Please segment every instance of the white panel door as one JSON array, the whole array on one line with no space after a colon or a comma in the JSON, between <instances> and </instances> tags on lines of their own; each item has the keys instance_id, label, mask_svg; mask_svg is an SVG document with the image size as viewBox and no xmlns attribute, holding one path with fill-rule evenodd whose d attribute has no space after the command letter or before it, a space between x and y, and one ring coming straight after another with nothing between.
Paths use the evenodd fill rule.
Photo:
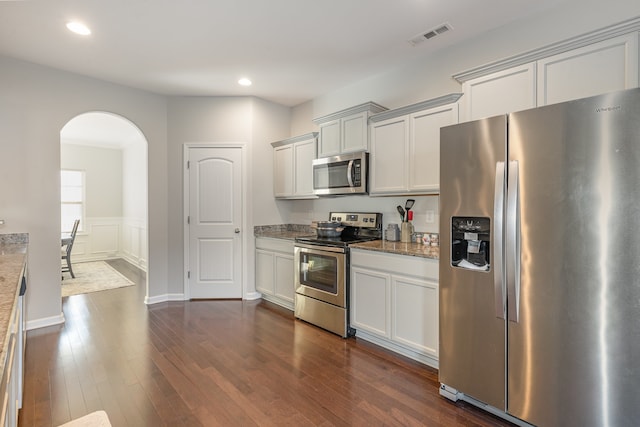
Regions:
<instances>
[{"instance_id":1,"label":"white panel door","mask_svg":"<svg viewBox=\"0 0 640 427\"><path fill-rule=\"evenodd\" d=\"M294 168L293 145L286 145L274 149L274 197L285 197L292 196L294 191L293 184Z\"/></svg>"},{"instance_id":2,"label":"white panel door","mask_svg":"<svg viewBox=\"0 0 640 427\"><path fill-rule=\"evenodd\" d=\"M438 358L438 322L439 316L438 283L399 276L392 276L392 282L393 318L391 322L393 326L392 339L397 342L410 346L424 354Z\"/></svg>"},{"instance_id":3,"label":"white panel door","mask_svg":"<svg viewBox=\"0 0 640 427\"><path fill-rule=\"evenodd\" d=\"M440 172L440 127L458 123L458 104L452 104L411 114L409 118L409 127L410 131L408 164L409 170L408 178L409 182L409 191L437 192L439 188Z\"/></svg>"},{"instance_id":4,"label":"white panel door","mask_svg":"<svg viewBox=\"0 0 640 427\"><path fill-rule=\"evenodd\" d=\"M202 298L242 298L242 241L240 231L242 223L242 148L189 148L189 297L193 299Z\"/></svg>"},{"instance_id":5,"label":"white panel door","mask_svg":"<svg viewBox=\"0 0 640 427\"><path fill-rule=\"evenodd\" d=\"M468 81L463 84L464 95L462 99L466 106L463 121L469 121L536 107L536 68L535 63L529 63Z\"/></svg>"},{"instance_id":6,"label":"white panel door","mask_svg":"<svg viewBox=\"0 0 640 427\"><path fill-rule=\"evenodd\" d=\"M341 135L340 120L338 119L320 125L320 132L318 144L318 156L319 158L337 155L340 153L340 143Z\"/></svg>"},{"instance_id":7,"label":"white panel door","mask_svg":"<svg viewBox=\"0 0 640 427\"><path fill-rule=\"evenodd\" d=\"M409 133L407 119L403 116L396 118L390 119L375 123L371 125L370 188L370 194L392 193L407 192L407 152Z\"/></svg>"},{"instance_id":8,"label":"white panel door","mask_svg":"<svg viewBox=\"0 0 640 427\"><path fill-rule=\"evenodd\" d=\"M351 323L355 328L387 338L391 337L390 330L390 287L391 279L390 275L380 272L358 267L352 266L351 271Z\"/></svg>"},{"instance_id":9,"label":"white panel door","mask_svg":"<svg viewBox=\"0 0 640 427\"><path fill-rule=\"evenodd\" d=\"M608 92L638 87L638 33L633 33L607 40L557 55L538 61L538 102L539 106L592 96Z\"/></svg>"},{"instance_id":10,"label":"white panel door","mask_svg":"<svg viewBox=\"0 0 640 427\"><path fill-rule=\"evenodd\" d=\"M295 169L294 188L294 196L313 196L313 167L312 163L316 156L316 143L315 138L294 144L294 165Z\"/></svg>"},{"instance_id":11,"label":"white panel door","mask_svg":"<svg viewBox=\"0 0 640 427\"><path fill-rule=\"evenodd\" d=\"M367 113L363 112L342 118L341 148L341 152L344 153L367 150L368 146L367 119Z\"/></svg>"}]
</instances>

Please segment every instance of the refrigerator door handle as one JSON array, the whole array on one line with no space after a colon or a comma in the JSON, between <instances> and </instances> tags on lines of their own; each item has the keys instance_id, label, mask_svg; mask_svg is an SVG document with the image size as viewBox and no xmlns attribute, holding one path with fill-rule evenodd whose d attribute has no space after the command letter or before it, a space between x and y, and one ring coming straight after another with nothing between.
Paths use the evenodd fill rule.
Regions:
<instances>
[{"instance_id":1,"label":"refrigerator door handle","mask_svg":"<svg viewBox=\"0 0 640 427\"><path fill-rule=\"evenodd\" d=\"M520 294L520 217L519 194L519 169L518 161L509 161L508 170L507 201L506 226L506 271L507 291L508 313L508 320L519 323Z\"/></svg>"},{"instance_id":2,"label":"refrigerator door handle","mask_svg":"<svg viewBox=\"0 0 640 427\"><path fill-rule=\"evenodd\" d=\"M504 257L503 246L504 215L505 203L505 162L496 162L494 202L494 222L493 227L494 231L493 242L494 252L492 261L494 268L494 292L495 314L497 318L505 319L505 314L504 267L503 261Z\"/></svg>"}]
</instances>

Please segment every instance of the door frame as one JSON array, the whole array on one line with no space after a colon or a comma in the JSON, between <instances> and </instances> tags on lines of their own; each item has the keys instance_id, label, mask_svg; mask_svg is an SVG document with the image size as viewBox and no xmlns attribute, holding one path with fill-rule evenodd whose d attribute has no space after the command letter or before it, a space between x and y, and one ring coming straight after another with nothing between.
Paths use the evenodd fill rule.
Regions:
<instances>
[{"instance_id":1,"label":"door frame","mask_svg":"<svg viewBox=\"0 0 640 427\"><path fill-rule=\"evenodd\" d=\"M237 148L241 150L242 168L242 182L241 186L242 214L241 236L242 246L242 277L241 281L242 291L242 299L247 299L248 269L249 230L248 209L249 196L248 191L249 187L248 146L246 143L235 143L231 142L223 143L215 143L183 143L183 215L182 219L183 225L183 297L184 300L190 300L190 290L188 273L190 262L189 224L187 222L187 218L189 214L189 171L187 164L189 157L189 150L193 148L210 148L214 149L227 148ZM253 232L249 235L253 236Z\"/></svg>"}]
</instances>

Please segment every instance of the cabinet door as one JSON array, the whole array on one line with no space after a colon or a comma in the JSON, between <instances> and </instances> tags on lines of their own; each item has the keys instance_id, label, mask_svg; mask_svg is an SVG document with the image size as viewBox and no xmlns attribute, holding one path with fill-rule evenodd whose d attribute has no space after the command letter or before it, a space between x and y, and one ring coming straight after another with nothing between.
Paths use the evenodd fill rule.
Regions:
<instances>
[{"instance_id":1,"label":"cabinet door","mask_svg":"<svg viewBox=\"0 0 640 427\"><path fill-rule=\"evenodd\" d=\"M368 148L368 144L367 121L368 116L366 112L360 113L345 117L341 119L341 152L343 153L359 151L366 151Z\"/></svg>"},{"instance_id":2,"label":"cabinet door","mask_svg":"<svg viewBox=\"0 0 640 427\"><path fill-rule=\"evenodd\" d=\"M353 327L390 339L390 275L379 272L352 266L351 271L351 323Z\"/></svg>"},{"instance_id":3,"label":"cabinet door","mask_svg":"<svg viewBox=\"0 0 640 427\"><path fill-rule=\"evenodd\" d=\"M600 94L612 91L622 90L638 86L638 33L633 33L600 42L547 58L538 61L538 105L541 106Z\"/></svg>"},{"instance_id":4,"label":"cabinet door","mask_svg":"<svg viewBox=\"0 0 640 427\"><path fill-rule=\"evenodd\" d=\"M292 303L294 302L294 268L293 255L275 254L275 296Z\"/></svg>"},{"instance_id":5,"label":"cabinet door","mask_svg":"<svg viewBox=\"0 0 640 427\"><path fill-rule=\"evenodd\" d=\"M536 106L536 90L535 63L530 63L467 81L463 85L463 95L462 100L465 105L465 114L463 119L467 121L528 109Z\"/></svg>"},{"instance_id":6,"label":"cabinet door","mask_svg":"<svg viewBox=\"0 0 640 427\"><path fill-rule=\"evenodd\" d=\"M406 116L395 118L371 124L370 186L370 194L402 193L407 191L407 164L409 131Z\"/></svg>"},{"instance_id":7,"label":"cabinet door","mask_svg":"<svg viewBox=\"0 0 640 427\"><path fill-rule=\"evenodd\" d=\"M437 283L400 276L392 276L392 310L393 314L392 323L393 327L392 339L397 342L412 347L420 352L438 358L438 322L439 318L438 307L438 287Z\"/></svg>"},{"instance_id":8,"label":"cabinet door","mask_svg":"<svg viewBox=\"0 0 640 427\"><path fill-rule=\"evenodd\" d=\"M256 269L255 274L256 290L269 295L274 295L275 291L274 276L275 278L274 265L274 255L272 252L256 249Z\"/></svg>"},{"instance_id":9,"label":"cabinet door","mask_svg":"<svg viewBox=\"0 0 640 427\"><path fill-rule=\"evenodd\" d=\"M294 196L313 196L313 172L312 163L316 156L316 140L312 139L313 140L299 142L294 145L294 165L295 169L294 188Z\"/></svg>"},{"instance_id":10,"label":"cabinet door","mask_svg":"<svg viewBox=\"0 0 640 427\"><path fill-rule=\"evenodd\" d=\"M274 197L288 197L293 195L293 166L293 147L292 144L274 148Z\"/></svg>"},{"instance_id":11,"label":"cabinet door","mask_svg":"<svg viewBox=\"0 0 640 427\"><path fill-rule=\"evenodd\" d=\"M318 156L319 158L337 155L340 153L340 141L341 135L340 120L338 119L320 125L318 148Z\"/></svg>"},{"instance_id":12,"label":"cabinet door","mask_svg":"<svg viewBox=\"0 0 640 427\"><path fill-rule=\"evenodd\" d=\"M452 104L445 106L431 109L426 111L414 113L409 116L409 131L408 186L410 192L431 192L435 193L439 192L440 164L440 127L458 123L458 104Z\"/></svg>"}]
</instances>

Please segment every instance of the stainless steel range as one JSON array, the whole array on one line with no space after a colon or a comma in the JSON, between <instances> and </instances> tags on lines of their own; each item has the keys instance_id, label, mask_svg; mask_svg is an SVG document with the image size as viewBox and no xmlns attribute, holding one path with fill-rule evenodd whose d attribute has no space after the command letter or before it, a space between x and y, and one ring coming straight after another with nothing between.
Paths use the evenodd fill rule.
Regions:
<instances>
[{"instance_id":1,"label":"stainless steel range","mask_svg":"<svg viewBox=\"0 0 640 427\"><path fill-rule=\"evenodd\" d=\"M295 317L301 319L337 334L345 338L356 333L349 325L349 289L350 265L349 244L359 242L382 239L382 213L357 213L331 212L328 221L340 223L341 233L335 237L305 237L296 239L294 264L296 293L295 298Z\"/></svg>"}]
</instances>

